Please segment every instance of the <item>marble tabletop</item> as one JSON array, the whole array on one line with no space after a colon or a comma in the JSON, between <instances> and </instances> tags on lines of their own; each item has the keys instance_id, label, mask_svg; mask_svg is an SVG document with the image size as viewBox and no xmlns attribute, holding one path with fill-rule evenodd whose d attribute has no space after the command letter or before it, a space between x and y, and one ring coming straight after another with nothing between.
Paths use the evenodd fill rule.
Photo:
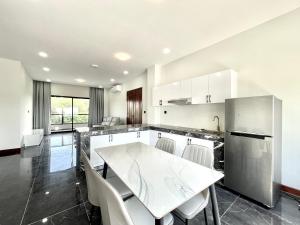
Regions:
<instances>
[{"instance_id":1,"label":"marble tabletop","mask_svg":"<svg viewBox=\"0 0 300 225\"><path fill-rule=\"evenodd\" d=\"M156 219L160 219L170 212L225 176L221 173L213 170L157 149L151 146L140 143L127 144L96 149L96 152L128 187L133 193L144 205Z\"/></svg>"}]
</instances>

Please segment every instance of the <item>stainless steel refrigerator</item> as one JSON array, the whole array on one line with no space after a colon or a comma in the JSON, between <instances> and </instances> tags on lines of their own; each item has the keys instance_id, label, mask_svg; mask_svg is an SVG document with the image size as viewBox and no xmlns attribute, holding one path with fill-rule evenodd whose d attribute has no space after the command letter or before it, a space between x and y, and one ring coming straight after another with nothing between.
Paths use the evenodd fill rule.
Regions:
<instances>
[{"instance_id":1,"label":"stainless steel refrigerator","mask_svg":"<svg viewBox=\"0 0 300 225\"><path fill-rule=\"evenodd\" d=\"M282 131L282 101L273 96L260 96L258 97L251 97L230 99L226 99L225 104L225 174L224 183L227 187L259 202L271 208L274 207L279 197L281 178L281 163Z\"/></svg>"}]
</instances>

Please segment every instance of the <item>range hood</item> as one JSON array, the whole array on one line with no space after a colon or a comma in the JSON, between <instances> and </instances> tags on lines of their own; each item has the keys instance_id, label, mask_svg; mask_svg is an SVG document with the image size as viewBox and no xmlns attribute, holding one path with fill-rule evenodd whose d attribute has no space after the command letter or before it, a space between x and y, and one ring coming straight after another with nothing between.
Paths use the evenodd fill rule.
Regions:
<instances>
[{"instance_id":1,"label":"range hood","mask_svg":"<svg viewBox=\"0 0 300 225\"><path fill-rule=\"evenodd\" d=\"M181 98L177 99L173 99L168 101L168 103L178 105L188 105L192 104L192 98Z\"/></svg>"}]
</instances>

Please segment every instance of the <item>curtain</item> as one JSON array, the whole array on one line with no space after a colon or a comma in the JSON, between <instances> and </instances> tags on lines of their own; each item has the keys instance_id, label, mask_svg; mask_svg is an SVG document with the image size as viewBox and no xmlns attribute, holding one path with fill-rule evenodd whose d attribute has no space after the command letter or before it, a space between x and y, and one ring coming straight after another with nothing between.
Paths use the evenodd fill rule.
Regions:
<instances>
[{"instance_id":1,"label":"curtain","mask_svg":"<svg viewBox=\"0 0 300 225\"><path fill-rule=\"evenodd\" d=\"M37 81L33 81L33 128L36 129L44 129L44 133L45 135L49 135L51 133L50 128L50 121L49 123L50 117L51 93L51 84L48 82Z\"/></svg>"},{"instance_id":2,"label":"curtain","mask_svg":"<svg viewBox=\"0 0 300 225\"><path fill-rule=\"evenodd\" d=\"M102 88L96 88L90 87L89 95L90 97L89 112L88 125L91 127L96 124L100 124L103 120L104 108L104 89Z\"/></svg>"}]
</instances>

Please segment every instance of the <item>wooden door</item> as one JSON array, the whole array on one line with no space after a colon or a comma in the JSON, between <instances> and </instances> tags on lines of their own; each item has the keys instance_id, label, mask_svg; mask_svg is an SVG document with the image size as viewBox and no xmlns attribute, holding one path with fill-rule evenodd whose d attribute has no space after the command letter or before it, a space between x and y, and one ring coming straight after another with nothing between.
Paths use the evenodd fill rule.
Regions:
<instances>
[{"instance_id":1,"label":"wooden door","mask_svg":"<svg viewBox=\"0 0 300 225\"><path fill-rule=\"evenodd\" d=\"M142 122L142 88L138 88L138 89L131 90L127 92L127 124L141 124Z\"/></svg>"}]
</instances>

